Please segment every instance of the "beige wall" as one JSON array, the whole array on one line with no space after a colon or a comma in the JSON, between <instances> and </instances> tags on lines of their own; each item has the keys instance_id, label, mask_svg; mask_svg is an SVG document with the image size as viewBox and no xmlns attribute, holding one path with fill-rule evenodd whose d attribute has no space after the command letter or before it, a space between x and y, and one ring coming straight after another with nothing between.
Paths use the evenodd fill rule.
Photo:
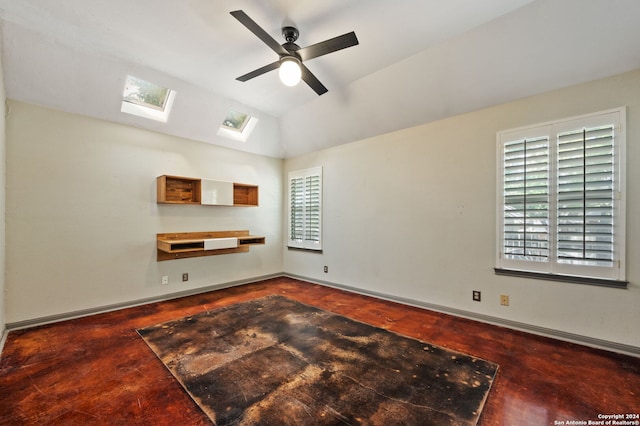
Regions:
<instances>
[{"instance_id":1,"label":"beige wall","mask_svg":"<svg viewBox=\"0 0 640 426\"><path fill-rule=\"evenodd\" d=\"M447 119L286 160L284 172L323 165L324 189L324 252L320 254L284 250L284 271L321 281L472 313L617 343L640 347L640 334L637 329L640 319L640 227L638 213L640 208L640 70ZM499 276L493 273L496 245L496 131L614 108L627 105L627 278L630 282L628 290ZM510 295L510 307L499 306L499 294ZM471 301L472 290L482 290L482 303ZM323 265L329 266L329 273L323 273Z\"/></svg>"},{"instance_id":2,"label":"beige wall","mask_svg":"<svg viewBox=\"0 0 640 426\"><path fill-rule=\"evenodd\" d=\"M284 161L268 158L16 102L10 100L7 122L6 265L6 322L11 323L148 298L276 273L281 271L331 283L501 319L622 344L640 347L636 326L640 321L640 263L640 225L637 212L640 207L640 70L313 153ZM627 277L631 282L627 290L496 276L493 272L495 247L496 131L612 108L627 105ZM319 165L324 167L324 252L320 254L284 250L283 179L287 172ZM156 205L154 179L163 173L260 184L260 208L246 208ZM253 247L250 253L156 263L154 234L164 232L247 228L267 237L267 246ZM482 290L483 302L471 302L471 290ZM499 294L510 294L511 306L499 306ZM188 284L178 282L183 271L191 274ZM162 275L170 275L170 286L160 285ZM329 274L322 273L323 265L329 265Z\"/></svg>"},{"instance_id":3,"label":"beige wall","mask_svg":"<svg viewBox=\"0 0 640 426\"><path fill-rule=\"evenodd\" d=\"M5 113L6 108L5 103L6 100L3 74L2 59L0 56L0 341L2 341L5 329L6 318L5 317L5 200L6 164L5 160L6 148L6 139L5 130L6 126ZM2 346L0 343L0 351Z\"/></svg>"},{"instance_id":4,"label":"beige wall","mask_svg":"<svg viewBox=\"0 0 640 426\"><path fill-rule=\"evenodd\" d=\"M282 272L282 160L215 146L18 102L10 101L7 122L7 189L6 224L7 228L6 321L12 323L144 299ZM155 178L163 174L207 178L260 185L260 207L244 208L155 204ZM156 262L156 233L194 231L232 230L249 229L253 234L266 236L267 245L254 247L247 253L170 261ZM160 285L163 274L171 277L169 286ZM183 272L189 273L189 281L183 284L180 279Z\"/></svg>"}]
</instances>

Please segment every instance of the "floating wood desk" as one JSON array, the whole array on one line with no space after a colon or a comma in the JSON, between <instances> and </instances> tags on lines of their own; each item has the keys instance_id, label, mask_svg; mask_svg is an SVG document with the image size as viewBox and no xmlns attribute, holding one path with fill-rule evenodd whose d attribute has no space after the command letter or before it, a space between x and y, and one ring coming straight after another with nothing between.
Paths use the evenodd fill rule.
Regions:
<instances>
[{"instance_id":1,"label":"floating wood desk","mask_svg":"<svg viewBox=\"0 0 640 426\"><path fill-rule=\"evenodd\" d=\"M251 245L261 245L265 244L265 237L250 235L249 230L240 230L236 231L221 231L199 232L169 233L157 234L157 261L225 254L248 252Z\"/></svg>"}]
</instances>

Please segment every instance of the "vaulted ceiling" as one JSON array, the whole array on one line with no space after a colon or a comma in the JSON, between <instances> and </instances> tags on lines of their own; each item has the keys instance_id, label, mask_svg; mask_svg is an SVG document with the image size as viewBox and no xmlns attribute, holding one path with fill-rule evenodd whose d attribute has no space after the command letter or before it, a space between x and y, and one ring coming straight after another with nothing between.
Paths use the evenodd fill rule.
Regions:
<instances>
[{"instance_id":1,"label":"vaulted ceiling","mask_svg":"<svg viewBox=\"0 0 640 426\"><path fill-rule=\"evenodd\" d=\"M381 134L578 83L640 68L640 2L636 0L387 0L328 0L324 1L278 0L108 0L0 0L5 87L9 98L273 157L289 157ZM301 31L297 43L303 47L355 30L360 45L304 62L330 91L320 97L303 83L291 88L282 86L275 71L243 83L234 78L277 60L277 55L228 13L241 8L280 43L282 26L293 25ZM178 91L169 122L159 123L120 113L120 103L126 75L131 74ZM231 141L215 134L229 109L245 111L260 120L247 142Z\"/></svg>"}]
</instances>

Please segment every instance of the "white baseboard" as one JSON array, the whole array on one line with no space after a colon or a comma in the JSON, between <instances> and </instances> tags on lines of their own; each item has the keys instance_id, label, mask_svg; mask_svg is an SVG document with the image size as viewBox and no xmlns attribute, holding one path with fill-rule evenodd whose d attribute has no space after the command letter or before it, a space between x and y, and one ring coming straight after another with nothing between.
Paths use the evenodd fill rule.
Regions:
<instances>
[{"instance_id":1,"label":"white baseboard","mask_svg":"<svg viewBox=\"0 0 640 426\"><path fill-rule=\"evenodd\" d=\"M335 283L327 281L314 279L294 274L284 273L288 277L368 296L434 311L439 312L498 326L564 341L632 356L640 358L640 347L618 343L562 331L491 316L410 299Z\"/></svg>"},{"instance_id":2,"label":"white baseboard","mask_svg":"<svg viewBox=\"0 0 640 426\"><path fill-rule=\"evenodd\" d=\"M92 308L49 316L42 317L16 322L6 324L7 331L18 330L53 323L59 322L92 315L114 311L147 304L171 300L236 286L283 276L282 272L268 275L208 286L147 298L126 302Z\"/></svg>"},{"instance_id":3,"label":"white baseboard","mask_svg":"<svg viewBox=\"0 0 640 426\"><path fill-rule=\"evenodd\" d=\"M6 324L0 344L0 355L9 331L21 329L117 310L194 295L278 277L284 276L368 296L447 314L543 336L636 357L640 357L640 347L633 346L580 335L486 315L429 303L349 286L287 273L278 273L269 275L220 284L154 297L78 311L66 313Z\"/></svg>"},{"instance_id":4,"label":"white baseboard","mask_svg":"<svg viewBox=\"0 0 640 426\"><path fill-rule=\"evenodd\" d=\"M4 347L5 343L7 339L9 330L5 327L3 327L3 328L0 340L0 359L2 356L2 351Z\"/></svg>"}]
</instances>

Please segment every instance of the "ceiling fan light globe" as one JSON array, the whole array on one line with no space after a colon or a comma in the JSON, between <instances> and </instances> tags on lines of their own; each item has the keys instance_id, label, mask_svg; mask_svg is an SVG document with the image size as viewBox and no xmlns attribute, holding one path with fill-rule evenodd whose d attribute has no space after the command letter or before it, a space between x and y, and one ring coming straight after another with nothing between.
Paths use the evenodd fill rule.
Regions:
<instances>
[{"instance_id":1,"label":"ceiling fan light globe","mask_svg":"<svg viewBox=\"0 0 640 426\"><path fill-rule=\"evenodd\" d=\"M282 59L279 69L279 75L281 82L287 86L293 87L298 84L301 79L301 69L298 61L292 58Z\"/></svg>"}]
</instances>

